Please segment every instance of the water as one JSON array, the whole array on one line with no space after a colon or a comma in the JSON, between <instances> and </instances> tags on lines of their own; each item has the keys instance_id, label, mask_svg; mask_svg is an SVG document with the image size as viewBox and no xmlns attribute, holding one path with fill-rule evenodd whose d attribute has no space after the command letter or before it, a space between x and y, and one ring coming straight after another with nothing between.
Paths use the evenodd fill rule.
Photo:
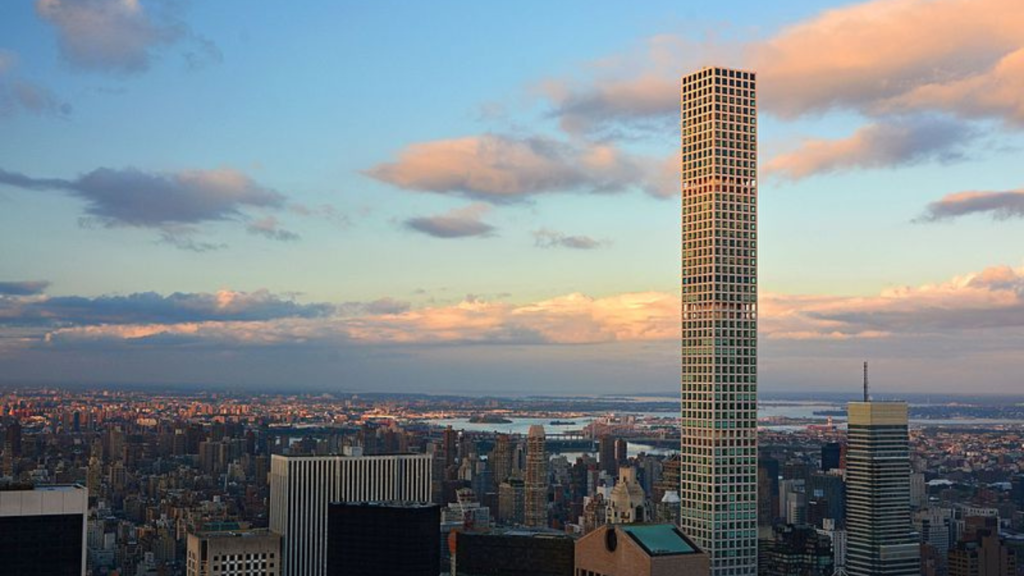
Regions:
<instances>
[{"instance_id":1,"label":"water","mask_svg":"<svg viewBox=\"0 0 1024 576\"><path fill-rule=\"evenodd\" d=\"M471 432L493 432L526 435L532 425L543 425L547 434L562 433L581 430L596 418L590 416L577 418L557 418L549 417L545 418L505 417L513 422L506 424L482 423L471 423L468 418L453 418L426 420L430 424L444 427L449 425L456 430L463 430ZM552 420L569 421L575 422L570 426L553 426L549 424Z\"/></svg>"},{"instance_id":2,"label":"water","mask_svg":"<svg viewBox=\"0 0 1024 576\"><path fill-rule=\"evenodd\" d=\"M513 423L504 424L470 423L468 418L452 418L428 420L430 424L441 426L451 425L454 429L481 432L497 432L526 435L531 426L537 424L544 426L545 432L549 434L579 431L599 417L603 414L568 418L507 417ZM845 411L847 404L816 401L761 401L758 405L758 418L790 418L813 419L824 425L828 417L813 414L822 411ZM939 419L910 418L910 424L917 427L940 426L955 426L1024 424L1022 420L986 418ZM677 411L656 412L640 412L618 411L615 416L623 417L632 415L642 418L678 419ZM805 429L806 425L796 424L776 424L762 423L758 426L775 431L795 431ZM550 426L552 420L573 421L573 426ZM836 425L843 428L845 417L834 417ZM651 453L659 453L648 446L647 451Z\"/></svg>"}]
</instances>

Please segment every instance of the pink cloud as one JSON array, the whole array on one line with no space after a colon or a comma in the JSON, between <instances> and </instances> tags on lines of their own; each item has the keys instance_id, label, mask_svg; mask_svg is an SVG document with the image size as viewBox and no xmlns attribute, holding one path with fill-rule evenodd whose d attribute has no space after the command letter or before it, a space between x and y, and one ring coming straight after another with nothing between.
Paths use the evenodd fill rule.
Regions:
<instances>
[{"instance_id":1,"label":"pink cloud","mask_svg":"<svg viewBox=\"0 0 1024 576\"><path fill-rule=\"evenodd\" d=\"M919 86L958 82L980 68L989 68L1009 53L1024 46L1024 4L1014 0L876 0L826 11L818 16L784 29L766 42L752 44L747 50L749 65L760 72L763 105L783 117L793 117L834 107L861 108L911 92Z\"/></svg>"},{"instance_id":2,"label":"pink cloud","mask_svg":"<svg viewBox=\"0 0 1024 576\"><path fill-rule=\"evenodd\" d=\"M797 149L773 157L763 165L763 174L770 176L774 175L793 180L817 174L860 168L882 168L934 160L945 162L961 158L963 147L976 137L974 131L959 123L933 118L918 118L895 120L870 124L859 129L848 137L833 140L819 139L808 139L801 143Z\"/></svg>"},{"instance_id":3,"label":"pink cloud","mask_svg":"<svg viewBox=\"0 0 1024 576\"><path fill-rule=\"evenodd\" d=\"M870 115L904 112L941 111L968 118L1003 118L1020 124L1024 107L1020 51L1024 49L1024 4L1016 0L875 0L828 10L785 28L766 39L727 45L710 40L695 42L678 37L657 36L646 41L645 49L607 58L588 68L588 79L548 79L538 90L550 103L563 128L575 134L613 125L635 125L674 118L678 113L678 80L682 74L709 63L739 66L757 71L760 109L786 119L838 109L854 110Z\"/></svg>"},{"instance_id":4,"label":"pink cloud","mask_svg":"<svg viewBox=\"0 0 1024 576\"><path fill-rule=\"evenodd\" d=\"M900 111L926 109L944 110L968 118L1003 118L1009 123L1024 127L1024 47L1004 56L993 68L955 80L923 84L905 93L880 102L876 108L885 111Z\"/></svg>"},{"instance_id":5,"label":"pink cloud","mask_svg":"<svg viewBox=\"0 0 1024 576\"><path fill-rule=\"evenodd\" d=\"M997 219L1006 219L1014 217L1024 217L1024 190L1014 190L997 192L989 191L969 191L950 194L928 205L925 212L917 221L922 222L931 222L950 219L973 214L988 214Z\"/></svg>"},{"instance_id":6,"label":"pink cloud","mask_svg":"<svg viewBox=\"0 0 1024 576\"><path fill-rule=\"evenodd\" d=\"M593 143L571 143L543 137L522 138L488 134L412 144L402 150L396 160L374 166L365 172L368 176L404 189L465 196L495 202L511 201L535 194L568 191L580 191L606 193L619 192L634 187L646 190L656 195L663 195L664 177L660 163L628 154L609 144Z\"/></svg>"},{"instance_id":7,"label":"pink cloud","mask_svg":"<svg viewBox=\"0 0 1024 576\"><path fill-rule=\"evenodd\" d=\"M635 292L596 298L574 293L530 303L516 303L468 298L454 305L408 309L404 307L346 315L280 318L257 321L216 321L157 324L90 325L50 330L46 340L55 343L95 340L139 341L160 337L199 339L237 345L276 345L322 343L430 345L439 344L537 344L584 345L678 340L680 333L680 301L677 293ZM760 298L759 335L770 340L836 340L913 338L923 334L963 337L964 331L1024 328L1024 268L1000 266L956 277L940 283L890 288L872 296L791 295L764 292Z\"/></svg>"}]
</instances>

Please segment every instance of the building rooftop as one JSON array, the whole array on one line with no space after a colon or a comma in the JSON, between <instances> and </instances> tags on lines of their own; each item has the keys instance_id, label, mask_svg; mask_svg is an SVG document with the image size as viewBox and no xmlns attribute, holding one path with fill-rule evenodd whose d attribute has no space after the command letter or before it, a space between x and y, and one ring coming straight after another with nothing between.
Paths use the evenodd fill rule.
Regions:
<instances>
[{"instance_id":1,"label":"building rooftop","mask_svg":"<svg viewBox=\"0 0 1024 576\"><path fill-rule=\"evenodd\" d=\"M390 508L413 509L418 509L441 508L437 504L411 501L379 501L357 502L331 501L327 503L331 506L341 506L353 508Z\"/></svg>"},{"instance_id":2,"label":"building rooftop","mask_svg":"<svg viewBox=\"0 0 1024 576\"><path fill-rule=\"evenodd\" d=\"M690 554L696 554L700 551L693 545L680 530L671 524L632 524L630 525L621 525L617 527L627 534L635 541L651 556L656 556Z\"/></svg>"},{"instance_id":3,"label":"building rooftop","mask_svg":"<svg viewBox=\"0 0 1024 576\"><path fill-rule=\"evenodd\" d=\"M265 528L260 528L256 529L239 529L217 530L205 530L196 532L195 535L201 538L210 539L235 538L280 537L277 534Z\"/></svg>"},{"instance_id":4,"label":"building rooftop","mask_svg":"<svg viewBox=\"0 0 1024 576\"><path fill-rule=\"evenodd\" d=\"M79 490L85 490L85 487L77 484L67 485L34 485L30 483L0 483L0 491L8 491L12 492L16 491L39 492L69 492Z\"/></svg>"}]
</instances>

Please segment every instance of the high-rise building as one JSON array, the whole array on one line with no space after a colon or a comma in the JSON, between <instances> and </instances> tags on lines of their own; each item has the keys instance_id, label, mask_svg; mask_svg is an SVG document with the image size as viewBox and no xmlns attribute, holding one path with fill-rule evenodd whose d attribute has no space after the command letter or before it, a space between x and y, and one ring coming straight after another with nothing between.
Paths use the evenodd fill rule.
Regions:
<instances>
[{"instance_id":1,"label":"high-rise building","mask_svg":"<svg viewBox=\"0 0 1024 576\"><path fill-rule=\"evenodd\" d=\"M844 448L842 444L838 442L830 442L822 445L821 452L821 472L829 472L830 470L842 468L842 464Z\"/></svg>"},{"instance_id":2,"label":"high-rise building","mask_svg":"<svg viewBox=\"0 0 1024 576\"><path fill-rule=\"evenodd\" d=\"M915 472L910 474L910 504L913 509L919 509L928 503L927 489L924 474L919 472Z\"/></svg>"},{"instance_id":3,"label":"high-rise building","mask_svg":"<svg viewBox=\"0 0 1024 576\"><path fill-rule=\"evenodd\" d=\"M442 447L445 468L454 465L456 460L457 433L449 424L443 432Z\"/></svg>"},{"instance_id":4,"label":"high-rise building","mask_svg":"<svg viewBox=\"0 0 1024 576\"><path fill-rule=\"evenodd\" d=\"M616 464L617 469L625 466L628 459L628 441L623 438L616 438L614 447Z\"/></svg>"},{"instance_id":5,"label":"high-rise building","mask_svg":"<svg viewBox=\"0 0 1024 576\"><path fill-rule=\"evenodd\" d=\"M281 574L280 536L268 530L224 530L189 533L187 540L186 569L187 576L277 576Z\"/></svg>"},{"instance_id":6,"label":"high-rise building","mask_svg":"<svg viewBox=\"0 0 1024 576\"><path fill-rule=\"evenodd\" d=\"M512 448L508 434L499 433L495 438L495 444L488 461L492 469L492 478L494 486L498 487L510 477L512 470Z\"/></svg>"},{"instance_id":7,"label":"high-rise building","mask_svg":"<svg viewBox=\"0 0 1024 576\"><path fill-rule=\"evenodd\" d=\"M757 571L757 472L756 385L757 325L757 191L756 75L752 72L710 66L682 78L681 91L682 252L681 283L682 301L681 452L681 523L683 531L709 556L713 576L755 575Z\"/></svg>"},{"instance_id":8,"label":"high-rise building","mask_svg":"<svg viewBox=\"0 0 1024 576\"><path fill-rule=\"evenodd\" d=\"M903 402L877 402L866 401L848 403L847 497L847 525L848 537L847 570L850 576L911 576L920 573L919 543L912 530L910 511L910 472L907 404Z\"/></svg>"},{"instance_id":9,"label":"high-rise building","mask_svg":"<svg viewBox=\"0 0 1024 576\"><path fill-rule=\"evenodd\" d=\"M500 523L507 525L515 525L524 523L525 496L525 492L523 480L518 478L512 477L500 485L498 491L498 519Z\"/></svg>"},{"instance_id":10,"label":"high-rise building","mask_svg":"<svg viewBox=\"0 0 1024 576\"><path fill-rule=\"evenodd\" d=\"M809 576L832 576L834 569L834 561L832 543L829 537L820 533L812 526L786 524L773 527L773 539L761 541L764 548L761 558L760 574L767 576L788 576L792 575Z\"/></svg>"},{"instance_id":11,"label":"high-rise building","mask_svg":"<svg viewBox=\"0 0 1024 576\"><path fill-rule=\"evenodd\" d=\"M967 519L966 534L948 554L948 576L1015 576L1017 572L1017 556L999 537L998 519L993 517L971 517Z\"/></svg>"},{"instance_id":12,"label":"high-rise building","mask_svg":"<svg viewBox=\"0 0 1024 576\"><path fill-rule=\"evenodd\" d=\"M1011 488L1011 499L1019 511L1024 512L1024 474L1016 476L1012 479Z\"/></svg>"},{"instance_id":13,"label":"high-rise building","mask_svg":"<svg viewBox=\"0 0 1024 576\"><path fill-rule=\"evenodd\" d=\"M547 457L545 443L545 432L542 425L532 425L529 430L527 441L527 457L525 479L525 499L524 522L527 527L539 528L548 526L547 505L548 484L547 465Z\"/></svg>"},{"instance_id":14,"label":"high-rise building","mask_svg":"<svg viewBox=\"0 0 1024 576\"><path fill-rule=\"evenodd\" d=\"M650 522L652 516L650 503L643 489L637 480L636 470L631 467L625 466L620 469L617 482L610 492L606 508L606 522L615 524L624 523L641 523Z\"/></svg>"},{"instance_id":15,"label":"high-rise building","mask_svg":"<svg viewBox=\"0 0 1024 576\"><path fill-rule=\"evenodd\" d=\"M282 536L283 576L324 576L326 571L328 504L334 502L378 502L431 503L431 456L426 454L406 454L363 456L357 449L351 455L311 456L289 456L276 454L271 457L270 486L270 528Z\"/></svg>"},{"instance_id":16,"label":"high-rise building","mask_svg":"<svg viewBox=\"0 0 1024 576\"><path fill-rule=\"evenodd\" d=\"M813 508L814 512L809 511L809 522L817 526L822 526L822 520L827 518L835 521L841 525L845 522L846 514L846 486L842 475L837 470L832 473L815 473L811 475L808 493L808 504Z\"/></svg>"},{"instance_id":17,"label":"high-rise building","mask_svg":"<svg viewBox=\"0 0 1024 576\"><path fill-rule=\"evenodd\" d=\"M334 503L329 506L327 540L327 574L331 576L436 576L440 571L440 514L438 506L426 504L415 505L366 503Z\"/></svg>"},{"instance_id":18,"label":"high-rise building","mask_svg":"<svg viewBox=\"0 0 1024 576\"><path fill-rule=\"evenodd\" d=\"M944 557L953 543L953 516L951 508L927 508L915 512L913 519L914 526L921 542L931 545Z\"/></svg>"},{"instance_id":19,"label":"high-rise building","mask_svg":"<svg viewBox=\"0 0 1024 576\"><path fill-rule=\"evenodd\" d=\"M608 435L599 437L598 451L599 449L599 462L600 470L605 472L609 476L613 477L617 473L618 467L615 455L615 438Z\"/></svg>"},{"instance_id":20,"label":"high-rise building","mask_svg":"<svg viewBox=\"0 0 1024 576\"><path fill-rule=\"evenodd\" d=\"M13 419L7 427L5 433L4 451L9 452L13 458L18 458L22 456L22 428L18 419Z\"/></svg>"},{"instance_id":21,"label":"high-rise building","mask_svg":"<svg viewBox=\"0 0 1024 576\"><path fill-rule=\"evenodd\" d=\"M769 528L773 526L781 515L780 496L779 461L773 458L763 457L758 459L758 526Z\"/></svg>"},{"instance_id":22,"label":"high-rise building","mask_svg":"<svg viewBox=\"0 0 1024 576\"><path fill-rule=\"evenodd\" d=\"M86 576L86 518L88 511L88 490L81 485L26 488L18 486L0 487L0 573L39 576Z\"/></svg>"}]
</instances>

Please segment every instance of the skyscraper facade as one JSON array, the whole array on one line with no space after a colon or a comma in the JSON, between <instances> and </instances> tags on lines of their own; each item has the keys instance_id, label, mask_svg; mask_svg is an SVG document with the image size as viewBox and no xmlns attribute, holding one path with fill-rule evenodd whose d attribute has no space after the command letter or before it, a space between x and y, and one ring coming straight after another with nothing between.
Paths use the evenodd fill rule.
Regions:
<instances>
[{"instance_id":1,"label":"skyscraper facade","mask_svg":"<svg viewBox=\"0 0 1024 576\"><path fill-rule=\"evenodd\" d=\"M540 425L532 425L529 430L527 440L527 456L525 480L525 514L524 523L529 527L539 528L548 526L547 509L547 496L548 486L547 469L546 440L544 428Z\"/></svg>"},{"instance_id":2,"label":"skyscraper facade","mask_svg":"<svg viewBox=\"0 0 1024 576\"><path fill-rule=\"evenodd\" d=\"M865 402L849 402L848 409L847 499L847 526L848 536L847 569L850 576L907 576L920 574L920 554L918 541L912 532L910 509L910 471L907 404L902 402Z\"/></svg>"},{"instance_id":3,"label":"skyscraper facade","mask_svg":"<svg viewBox=\"0 0 1024 576\"><path fill-rule=\"evenodd\" d=\"M88 490L80 485L27 488L16 486L0 486L0 574L47 576L86 576L86 519L88 511Z\"/></svg>"},{"instance_id":4,"label":"skyscraper facade","mask_svg":"<svg viewBox=\"0 0 1024 576\"><path fill-rule=\"evenodd\" d=\"M710 66L681 79L682 264L681 503L681 528L709 555L713 576L753 575L757 573L757 440L756 436L757 268L757 181L756 78L753 72Z\"/></svg>"},{"instance_id":5,"label":"skyscraper facade","mask_svg":"<svg viewBox=\"0 0 1024 576\"><path fill-rule=\"evenodd\" d=\"M439 506L423 504L335 503L329 506L328 519L327 572L328 576L437 576L440 571L440 551L441 547L440 510Z\"/></svg>"},{"instance_id":6,"label":"skyscraper facade","mask_svg":"<svg viewBox=\"0 0 1024 576\"><path fill-rule=\"evenodd\" d=\"M380 502L431 503L431 456L426 454L327 456L290 456L274 454L271 459L270 486L270 529L282 536L282 575L287 576L324 576L326 572L328 504L336 502Z\"/></svg>"},{"instance_id":7,"label":"skyscraper facade","mask_svg":"<svg viewBox=\"0 0 1024 576\"><path fill-rule=\"evenodd\" d=\"M186 572L187 576L279 576L281 572L280 536L268 530L245 530L203 531L189 534L187 539Z\"/></svg>"}]
</instances>

